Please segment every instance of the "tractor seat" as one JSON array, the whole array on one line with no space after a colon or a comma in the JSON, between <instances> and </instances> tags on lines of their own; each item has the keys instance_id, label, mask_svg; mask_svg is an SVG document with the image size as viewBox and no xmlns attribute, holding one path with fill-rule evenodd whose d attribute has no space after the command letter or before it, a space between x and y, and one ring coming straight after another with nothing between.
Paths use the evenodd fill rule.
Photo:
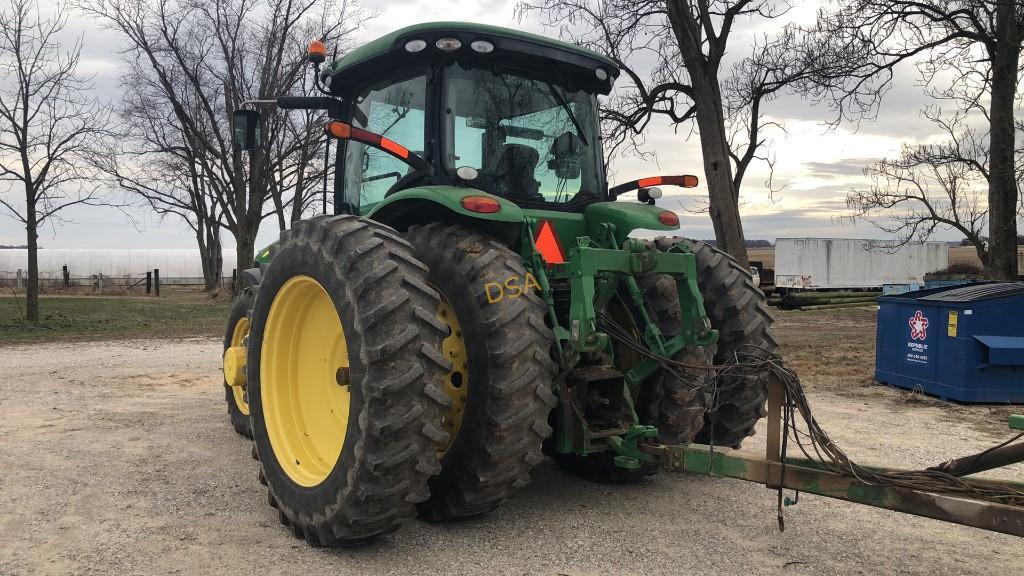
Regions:
<instances>
[{"instance_id":1,"label":"tractor seat","mask_svg":"<svg viewBox=\"0 0 1024 576\"><path fill-rule=\"evenodd\" d=\"M488 168L486 175L491 184L492 193L513 200L517 199L543 203L544 197L539 192L540 183L534 177L535 171L539 162L539 154L535 148L521 144L504 144Z\"/></svg>"}]
</instances>

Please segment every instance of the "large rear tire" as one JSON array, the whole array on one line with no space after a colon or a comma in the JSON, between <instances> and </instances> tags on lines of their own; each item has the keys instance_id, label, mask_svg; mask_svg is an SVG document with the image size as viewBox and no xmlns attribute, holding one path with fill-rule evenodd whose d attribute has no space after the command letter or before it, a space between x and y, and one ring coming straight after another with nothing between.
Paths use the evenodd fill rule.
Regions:
<instances>
[{"instance_id":1,"label":"large rear tire","mask_svg":"<svg viewBox=\"0 0 1024 576\"><path fill-rule=\"evenodd\" d=\"M680 444L692 442L703 426L707 405L705 394L706 387L712 376L712 371L693 366L711 366L717 347L713 344L709 346L687 346L673 355L672 359L690 366L677 368L674 373L661 368L642 390L637 406L642 423L656 425L659 432L659 442L667 444ZM652 317L666 339L672 339L683 330L682 313L675 279L670 275L657 274L638 277L638 283L644 291L644 298Z\"/></svg>"},{"instance_id":2,"label":"large rear tire","mask_svg":"<svg viewBox=\"0 0 1024 576\"><path fill-rule=\"evenodd\" d=\"M252 307L255 295L252 288L245 288L237 295L230 311L223 343L225 354L230 347L242 347L246 345L250 329L249 313ZM224 384L225 390L225 398L231 423L236 432L252 439L252 430L249 415L246 385L236 386L230 386L225 378Z\"/></svg>"},{"instance_id":3,"label":"large rear tire","mask_svg":"<svg viewBox=\"0 0 1024 576\"><path fill-rule=\"evenodd\" d=\"M429 480L430 499L418 505L419 516L432 521L450 521L489 512L529 483L530 470L542 460L541 445L552 431L546 420L556 403L552 389L556 366L550 357L550 348L555 345L553 331L544 324L546 307L536 291L527 288L517 294L506 292L507 280L522 287L529 283L520 257L505 246L483 234L463 226L439 222L410 228L406 236L415 249L415 256L428 266L430 283L443 295L440 317L451 329L443 348L453 366L445 381L446 391L454 401L443 422L452 439L442 455L442 472ZM501 286L502 294L498 299L494 286Z\"/></svg>"},{"instance_id":4,"label":"large rear tire","mask_svg":"<svg viewBox=\"0 0 1024 576\"><path fill-rule=\"evenodd\" d=\"M641 424L658 426L660 443L679 444L691 442L703 426L706 407L703 388L710 376L710 371L695 368L680 368L677 372L685 378L685 383L678 375L661 368L643 384L634 404ZM645 306L651 319L668 340L683 331L682 316L675 279L667 274L650 274L637 277L638 286L643 290ZM614 465L615 453L599 453L586 456L560 454L555 457L559 466L572 474L596 481L610 483L636 483L659 472L659 465L643 463L636 469L625 469ZM636 324L639 314L624 295L612 301L616 305L609 313L641 340L643 330ZM695 366L711 364L714 353L714 345L707 347L689 346L675 353L672 358L677 361ZM624 373L643 358L622 346L616 346L617 368Z\"/></svg>"},{"instance_id":5,"label":"large rear tire","mask_svg":"<svg viewBox=\"0 0 1024 576\"><path fill-rule=\"evenodd\" d=\"M698 283L712 327L720 331L714 362L721 365L737 362L737 352L748 358L767 358L776 351L777 345L771 330L772 319L768 311L764 294L753 282L751 274L727 254L706 243L678 237L655 239L656 246L663 251L681 243L689 247L696 256ZM767 398L767 372L755 373L745 370L732 375L719 377L717 390L704 420L704 425L696 438L697 442L738 448L743 440L753 434L756 423L767 414L765 406Z\"/></svg>"},{"instance_id":6,"label":"large rear tire","mask_svg":"<svg viewBox=\"0 0 1024 576\"><path fill-rule=\"evenodd\" d=\"M413 256L411 247L391 228L353 216L335 216L302 221L283 234L279 249L265 272L253 311L247 366L249 402L256 451L271 505L279 510L279 520L312 545L352 545L395 530L428 496L427 479L440 471L437 453L448 437L437 423L450 402L441 385L449 366L440 353L445 326L437 320L438 295L427 284L427 268Z\"/></svg>"}]
</instances>

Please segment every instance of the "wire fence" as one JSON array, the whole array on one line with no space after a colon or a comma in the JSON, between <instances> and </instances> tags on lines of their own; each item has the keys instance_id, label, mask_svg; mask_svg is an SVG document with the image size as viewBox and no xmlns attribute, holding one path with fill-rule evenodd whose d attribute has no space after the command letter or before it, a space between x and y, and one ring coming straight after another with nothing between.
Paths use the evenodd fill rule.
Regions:
<instances>
[{"instance_id":1,"label":"wire fence","mask_svg":"<svg viewBox=\"0 0 1024 576\"><path fill-rule=\"evenodd\" d=\"M74 275L65 267L62 274L56 278L52 275L39 277L39 289L43 292L58 292L65 291L122 292L141 293L159 295L160 287L184 287L207 288L206 278L191 276L161 276L159 269L148 270L144 273L121 276L110 276L102 273L87 275ZM17 269L14 273L0 276L0 288L26 289L28 281L27 270ZM236 271L232 269L230 277L218 277L210 288L233 289L236 279Z\"/></svg>"}]
</instances>

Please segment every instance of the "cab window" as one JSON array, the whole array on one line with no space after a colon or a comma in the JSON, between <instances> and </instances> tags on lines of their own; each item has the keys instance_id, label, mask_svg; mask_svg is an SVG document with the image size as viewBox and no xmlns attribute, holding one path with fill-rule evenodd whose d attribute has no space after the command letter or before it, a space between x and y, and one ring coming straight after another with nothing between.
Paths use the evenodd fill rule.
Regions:
<instances>
[{"instance_id":1,"label":"cab window","mask_svg":"<svg viewBox=\"0 0 1024 576\"><path fill-rule=\"evenodd\" d=\"M401 144L416 153L422 155L425 141L424 128L425 124L424 107L426 84L425 77L421 75L398 82L390 81L370 87L354 97L351 113L352 125L386 137ZM345 176L344 189L347 202L359 206L362 213L383 199L385 195L411 168L404 162L379 149L351 140L345 144Z\"/></svg>"},{"instance_id":2,"label":"cab window","mask_svg":"<svg viewBox=\"0 0 1024 576\"><path fill-rule=\"evenodd\" d=\"M472 185L521 203L567 204L598 199L603 195L603 169L595 97L585 92L568 90L558 83L530 77L509 70L501 71L469 68L455 62L446 69L446 129L444 163L449 173L462 166L475 168L479 175Z\"/></svg>"}]
</instances>

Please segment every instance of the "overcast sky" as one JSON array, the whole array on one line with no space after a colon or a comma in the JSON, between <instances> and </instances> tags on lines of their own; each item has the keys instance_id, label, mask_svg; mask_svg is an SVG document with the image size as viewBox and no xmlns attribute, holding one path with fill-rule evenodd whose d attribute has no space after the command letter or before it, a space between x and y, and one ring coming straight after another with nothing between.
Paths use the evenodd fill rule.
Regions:
<instances>
[{"instance_id":1,"label":"overcast sky","mask_svg":"<svg viewBox=\"0 0 1024 576\"><path fill-rule=\"evenodd\" d=\"M767 106L768 115L785 126L786 133L772 132L772 148L776 158L774 184L785 187L770 198L763 185L767 172L766 166L754 165L745 178L741 201L746 238L773 240L778 237L884 237L869 224L840 221L845 212L845 195L852 187L865 187L864 166L879 158L897 154L902 143L918 143L939 137L918 112L927 99L915 84L916 72L909 66L900 72L875 121L828 130L820 123L831 114L827 109L816 109L797 97L785 97ZM172 218L162 221L149 212L132 211L132 221L115 209L84 207L65 213L66 220L40 231L40 245L55 248L101 248L124 247L153 248L192 248L196 243L186 225ZM380 13L361 30L359 41L368 41L406 25L435 20L462 20L512 27L554 36L557 32L543 29L535 17L522 23L514 17L515 0L364 0L364 6ZM626 157L613 165L616 182L657 174L694 173L702 176L700 149L696 136L686 140L686 129L675 135L669 126L655 126L647 136L647 149L657 154L657 164ZM68 40L83 36L83 71L94 74L97 93L104 99L116 98L119 72L119 45L115 34L99 30L94 23L77 16L70 22ZM753 34L771 33L783 24L777 21L738 27L730 39L730 57L739 58L748 51ZM705 214L682 213L683 234L697 238L713 238L710 221ZM23 244L25 239L21 224L0 214L0 244ZM667 195L659 204L671 209L694 205L687 194L666 189ZM817 2L796 2L798 6L786 16L790 19L812 20ZM276 222L265 220L257 245L268 244L276 238ZM958 233L940 233L936 239L952 240L961 238Z\"/></svg>"}]
</instances>

